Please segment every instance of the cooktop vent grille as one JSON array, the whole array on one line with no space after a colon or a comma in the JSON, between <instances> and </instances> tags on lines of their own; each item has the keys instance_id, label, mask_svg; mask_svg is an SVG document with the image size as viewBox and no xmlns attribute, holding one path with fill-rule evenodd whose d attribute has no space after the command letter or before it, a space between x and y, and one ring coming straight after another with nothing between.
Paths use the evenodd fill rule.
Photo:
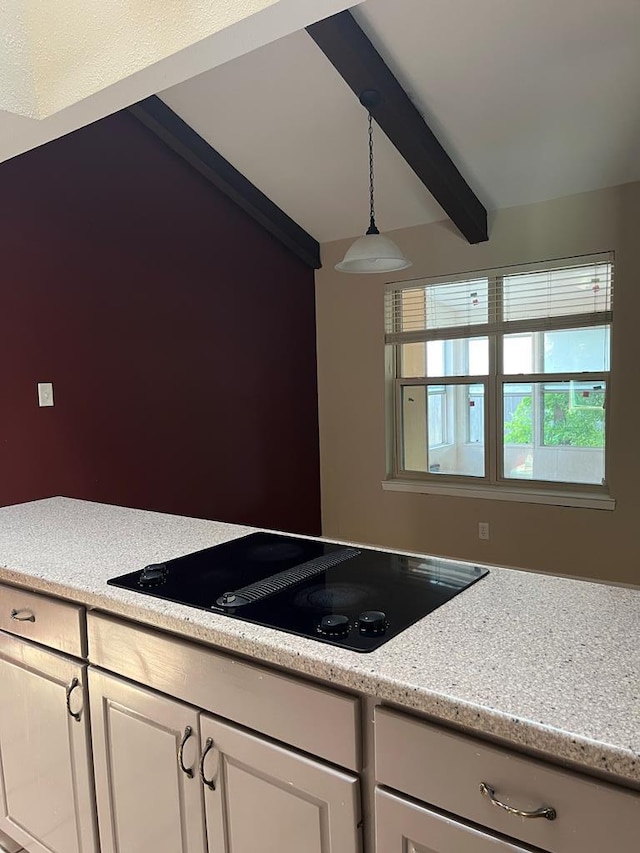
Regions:
<instances>
[{"instance_id":1,"label":"cooktop vent grille","mask_svg":"<svg viewBox=\"0 0 640 853\"><path fill-rule=\"evenodd\" d=\"M351 548L345 548L337 551L311 560L234 591L225 593L217 599L216 604L221 607L233 609L258 601L287 589L311 578L337 565L360 555L361 551Z\"/></svg>"}]
</instances>

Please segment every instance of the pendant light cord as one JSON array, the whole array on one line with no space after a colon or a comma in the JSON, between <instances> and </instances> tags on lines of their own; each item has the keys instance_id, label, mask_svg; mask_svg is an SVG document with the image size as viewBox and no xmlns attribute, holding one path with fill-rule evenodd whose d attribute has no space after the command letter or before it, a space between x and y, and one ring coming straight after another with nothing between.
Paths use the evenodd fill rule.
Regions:
<instances>
[{"instance_id":1,"label":"pendant light cord","mask_svg":"<svg viewBox=\"0 0 640 853\"><path fill-rule=\"evenodd\" d=\"M375 219L374 202L374 165L373 142L373 136L372 115L369 111L368 116L369 172L370 206L370 224L366 234L373 235L380 233L376 225Z\"/></svg>"}]
</instances>

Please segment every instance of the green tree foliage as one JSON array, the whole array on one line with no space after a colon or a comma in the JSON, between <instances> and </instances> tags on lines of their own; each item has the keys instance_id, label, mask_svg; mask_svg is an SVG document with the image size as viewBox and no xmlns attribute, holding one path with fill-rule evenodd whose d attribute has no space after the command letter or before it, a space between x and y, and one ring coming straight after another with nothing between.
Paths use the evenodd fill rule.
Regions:
<instances>
[{"instance_id":1,"label":"green tree foliage","mask_svg":"<svg viewBox=\"0 0 640 853\"><path fill-rule=\"evenodd\" d=\"M543 395L543 444L547 446L604 447L604 391L590 391L588 397L583 397L582 392L546 391ZM504 437L505 443L529 445L533 443L532 410L532 397L527 395L518 405L511 420L505 424Z\"/></svg>"},{"instance_id":2,"label":"green tree foliage","mask_svg":"<svg viewBox=\"0 0 640 853\"><path fill-rule=\"evenodd\" d=\"M530 395L523 398L516 408L510 421L505 424L504 435L504 439L505 443L525 445L532 444L532 401Z\"/></svg>"}]
</instances>

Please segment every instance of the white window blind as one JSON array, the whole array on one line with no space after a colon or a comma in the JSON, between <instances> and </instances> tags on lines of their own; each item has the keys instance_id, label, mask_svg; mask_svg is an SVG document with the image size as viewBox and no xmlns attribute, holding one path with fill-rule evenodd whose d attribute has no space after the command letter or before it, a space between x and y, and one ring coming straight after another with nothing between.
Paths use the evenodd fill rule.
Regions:
<instances>
[{"instance_id":1,"label":"white window blind","mask_svg":"<svg viewBox=\"0 0 640 853\"><path fill-rule=\"evenodd\" d=\"M436 339L471 337L499 333L503 334L601 325L611 322L613 295L613 255L608 254L520 267L510 267L477 273L467 279L412 281L388 286L385 298L385 339L388 344L406 343Z\"/></svg>"}]
</instances>

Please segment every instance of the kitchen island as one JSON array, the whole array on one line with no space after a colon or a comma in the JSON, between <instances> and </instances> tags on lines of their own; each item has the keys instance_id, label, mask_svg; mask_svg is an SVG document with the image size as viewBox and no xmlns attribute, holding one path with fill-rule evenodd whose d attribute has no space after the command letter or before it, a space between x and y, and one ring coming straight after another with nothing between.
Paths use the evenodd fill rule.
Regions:
<instances>
[{"instance_id":1,"label":"kitchen island","mask_svg":"<svg viewBox=\"0 0 640 853\"><path fill-rule=\"evenodd\" d=\"M375 651L361 654L238 620L109 586L106 579L248 534L252 528L79 501L60 497L0 509L0 582L76 603L106 617L127 620L143 630L156 629L315 683L319 682L419 716L545 760L632 788L640 787L640 590L492 567L489 575Z\"/></svg>"}]
</instances>

